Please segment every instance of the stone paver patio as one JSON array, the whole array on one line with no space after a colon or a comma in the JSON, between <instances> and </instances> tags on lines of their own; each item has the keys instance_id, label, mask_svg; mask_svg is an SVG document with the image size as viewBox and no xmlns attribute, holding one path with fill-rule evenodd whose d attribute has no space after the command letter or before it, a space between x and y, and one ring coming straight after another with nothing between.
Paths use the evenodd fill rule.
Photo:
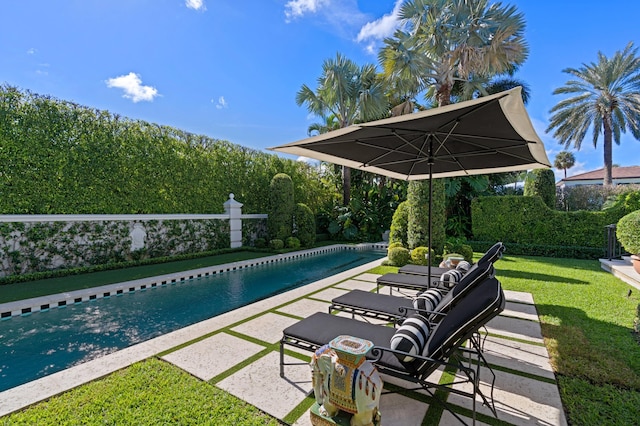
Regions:
<instances>
[{"instance_id":1,"label":"stone paver patio","mask_svg":"<svg viewBox=\"0 0 640 426\"><path fill-rule=\"evenodd\" d=\"M312 389L310 370L307 364L286 366L284 379L279 376L279 342L284 328L317 311L327 311L331 299L351 289L374 290L377 276L364 272L377 265L377 261L245 307L55 374L0 393L0 416L44 399L148 357L163 353L162 359L242 399L275 417L295 426L310 425L308 410L314 400L309 397ZM494 395L499 421L515 425L567 425L556 382L543 341L533 299L530 294L505 291L508 301L505 311L488 324L484 354L497 376ZM380 401L383 425L409 426L422 424L425 419L439 418L439 425L460 424L456 418L436 405L430 407L423 392L383 394ZM447 400L460 416L469 420L471 399L449 393ZM497 420L478 402L478 424L494 424ZM298 357L308 360L310 352L292 351L286 357L288 362L303 362ZM383 377L383 381L402 386L401 380ZM442 371L436 371L431 378L436 381L440 380ZM486 388L485 375L481 374L482 387Z\"/></svg>"}]
</instances>

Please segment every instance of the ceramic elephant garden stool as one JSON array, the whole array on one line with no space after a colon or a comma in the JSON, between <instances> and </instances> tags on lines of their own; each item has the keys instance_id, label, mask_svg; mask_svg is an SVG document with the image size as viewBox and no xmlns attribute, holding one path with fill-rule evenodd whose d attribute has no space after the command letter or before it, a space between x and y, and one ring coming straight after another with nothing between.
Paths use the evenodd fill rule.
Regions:
<instances>
[{"instance_id":1,"label":"ceramic elephant garden stool","mask_svg":"<svg viewBox=\"0 0 640 426\"><path fill-rule=\"evenodd\" d=\"M314 426L334 425L339 423L340 410L351 415L350 426L376 426L380 424L379 404L383 383L374 365L366 359L365 354L374 346L370 341L350 336L338 336L327 345L323 346L316 351L310 363L312 374L314 391L316 402L311 411L311 421Z\"/></svg>"}]
</instances>

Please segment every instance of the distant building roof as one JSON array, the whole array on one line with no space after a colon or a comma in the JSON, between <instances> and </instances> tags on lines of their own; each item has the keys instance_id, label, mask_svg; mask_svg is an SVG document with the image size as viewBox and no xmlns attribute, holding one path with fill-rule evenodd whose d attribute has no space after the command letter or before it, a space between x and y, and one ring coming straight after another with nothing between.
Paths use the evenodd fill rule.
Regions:
<instances>
[{"instance_id":1,"label":"distant building roof","mask_svg":"<svg viewBox=\"0 0 640 426\"><path fill-rule=\"evenodd\" d=\"M559 186L565 185L592 184L598 185L603 183L604 177L604 168L599 169L579 174L562 179L556 184ZM612 167L612 179L614 184L640 183L640 166L626 166L622 167Z\"/></svg>"}]
</instances>

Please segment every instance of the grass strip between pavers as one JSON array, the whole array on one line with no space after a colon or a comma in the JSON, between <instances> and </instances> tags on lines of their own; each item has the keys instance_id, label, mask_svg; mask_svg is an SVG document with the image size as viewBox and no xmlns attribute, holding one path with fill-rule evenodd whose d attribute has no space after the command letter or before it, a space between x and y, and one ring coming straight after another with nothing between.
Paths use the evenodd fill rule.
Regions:
<instances>
[{"instance_id":1,"label":"grass strip between pavers","mask_svg":"<svg viewBox=\"0 0 640 426\"><path fill-rule=\"evenodd\" d=\"M288 424L292 424L296 422L300 418L312 407L315 402L315 397L312 392L308 396L282 419L282 420Z\"/></svg>"}]
</instances>

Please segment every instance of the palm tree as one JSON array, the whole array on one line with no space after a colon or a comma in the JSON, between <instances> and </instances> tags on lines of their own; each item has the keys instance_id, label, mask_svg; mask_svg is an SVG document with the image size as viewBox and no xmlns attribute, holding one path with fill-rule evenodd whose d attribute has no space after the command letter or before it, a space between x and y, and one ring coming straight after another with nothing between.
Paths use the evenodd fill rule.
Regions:
<instances>
[{"instance_id":1,"label":"palm tree","mask_svg":"<svg viewBox=\"0 0 640 426\"><path fill-rule=\"evenodd\" d=\"M572 152L566 151L560 151L556 156L554 162L554 167L558 169L564 169L564 177L566 180L567 174L567 170L575 165L575 158Z\"/></svg>"},{"instance_id":2,"label":"palm tree","mask_svg":"<svg viewBox=\"0 0 640 426\"><path fill-rule=\"evenodd\" d=\"M315 91L304 84L296 95L296 103L300 106L305 104L309 112L321 117L334 117L338 124L339 129L356 123L381 118L388 114L388 104L385 93L383 81L378 75L374 65L368 64L361 67L338 53L335 59L328 59L323 62L322 74L318 79L318 85ZM348 205L350 198L350 171L349 167L343 167L343 205ZM313 130L330 130L328 129L309 129Z\"/></svg>"},{"instance_id":3,"label":"palm tree","mask_svg":"<svg viewBox=\"0 0 640 426\"><path fill-rule=\"evenodd\" d=\"M566 85L555 90L552 94L569 94L573 96L560 102L549 111L553 113L547 132L555 129L553 136L559 139L567 148L572 144L578 151L588 130L592 129L594 148L602 132L604 139L604 186L612 186L612 141L620 144L620 135L628 129L636 140L640 140L640 59L636 55L637 50L631 41L623 51L617 51L610 60L599 51L597 63L584 64L579 69L569 68L562 71L569 74L577 79L567 81Z\"/></svg>"},{"instance_id":4,"label":"palm tree","mask_svg":"<svg viewBox=\"0 0 640 426\"><path fill-rule=\"evenodd\" d=\"M512 72L525 61L528 55L528 48L523 37L525 25L523 16L512 6L503 6L499 3L488 5L488 0L410 0L401 6L400 17L404 27L396 31L393 37L385 39L385 45L378 56L386 76L407 81L416 92L427 89L427 97L433 97L439 106L451 103L451 91L456 80L467 81L477 76L488 77Z\"/></svg>"}]
</instances>

